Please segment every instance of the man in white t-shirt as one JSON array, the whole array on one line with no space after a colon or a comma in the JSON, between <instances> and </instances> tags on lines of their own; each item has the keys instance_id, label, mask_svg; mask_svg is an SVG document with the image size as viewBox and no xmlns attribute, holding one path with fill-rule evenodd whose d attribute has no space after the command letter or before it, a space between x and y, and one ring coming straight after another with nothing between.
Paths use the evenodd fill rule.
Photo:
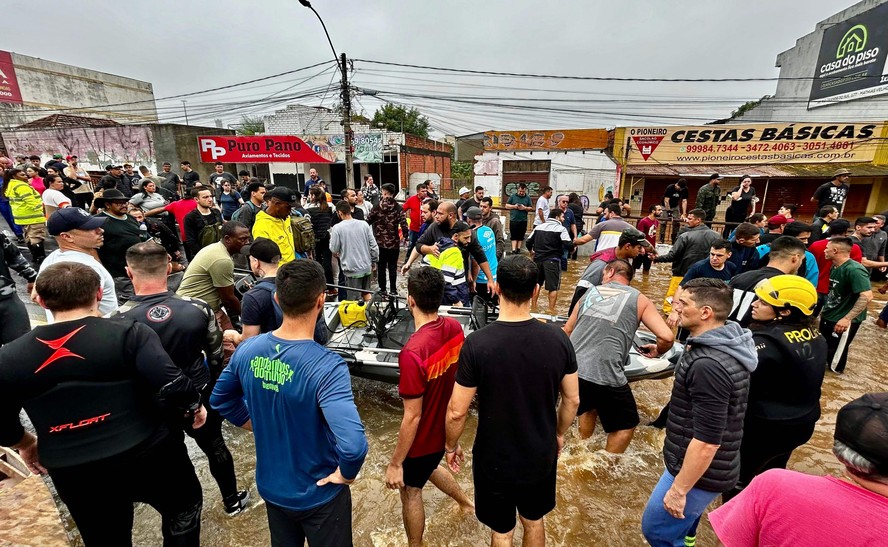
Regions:
<instances>
[{"instance_id":1,"label":"man in white t-shirt","mask_svg":"<svg viewBox=\"0 0 888 547\"><path fill-rule=\"evenodd\" d=\"M102 246L104 239L102 226L108 217L91 217L86 211L77 207L67 207L54 212L47 221L47 227L50 234L56 237L59 249L49 254L41 265L39 276L47 267L60 262L77 262L88 266L100 275L102 287L102 298L99 304L99 311L105 316L115 311L118 307L113 277L94 256L96 249ZM48 322L53 322L52 314L46 309Z\"/></svg>"},{"instance_id":2,"label":"man in white t-shirt","mask_svg":"<svg viewBox=\"0 0 888 547\"><path fill-rule=\"evenodd\" d=\"M537 201L534 218L533 226L537 226L546 222L549 216L550 208L549 200L553 194L553 189L550 187L546 187L541 190L541 194Z\"/></svg>"},{"instance_id":3,"label":"man in white t-shirt","mask_svg":"<svg viewBox=\"0 0 888 547\"><path fill-rule=\"evenodd\" d=\"M60 175L48 175L45 180L46 189L42 195L42 199L46 217L49 218L56 210L72 206L71 199L60 191L64 188L64 183Z\"/></svg>"}]
</instances>

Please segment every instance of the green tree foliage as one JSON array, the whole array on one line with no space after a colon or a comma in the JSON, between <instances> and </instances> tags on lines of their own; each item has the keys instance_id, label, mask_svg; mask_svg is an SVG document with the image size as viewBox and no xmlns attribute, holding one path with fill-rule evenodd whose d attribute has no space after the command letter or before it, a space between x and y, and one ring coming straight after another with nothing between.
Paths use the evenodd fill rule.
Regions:
<instances>
[{"instance_id":1,"label":"green tree foliage","mask_svg":"<svg viewBox=\"0 0 888 547\"><path fill-rule=\"evenodd\" d=\"M451 177L454 179L463 180L471 182L474 176L473 167L473 162L465 161L451 161Z\"/></svg>"},{"instance_id":2,"label":"green tree foliage","mask_svg":"<svg viewBox=\"0 0 888 547\"><path fill-rule=\"evenodd\" d=\"M372 125L378 128L380 123L387 131L407 133L427 138L429 133L429 124L428 119L424 116L415 108L408 108L398 105L385 104L375 112L372 121Z\"/></svg>"},{"instance_id":3,"label":"green tree foliage","mask_svg":"<svg viewBox=\"0 0 888 547\"><path fill-rule=\"evenodd\" d=\"M261 134L265 133L265 126L263 118L256 116L250 117L252 116L243 116L238 128L238 134L246 136Z\"/></svg>"},{"instance_id":4,"label":"green tree foliage","mask_svg":"<svg viewBox=\"0 0 888 547\"><path fill-rule=\"evenodd\" d=\"M730 119L735 119L741 117L749 111L760 105L764 100L770 98L770 95L764 95L761 99L754 101L749 101L745 103L731 113Z\"/></svg>"}]
</instances>

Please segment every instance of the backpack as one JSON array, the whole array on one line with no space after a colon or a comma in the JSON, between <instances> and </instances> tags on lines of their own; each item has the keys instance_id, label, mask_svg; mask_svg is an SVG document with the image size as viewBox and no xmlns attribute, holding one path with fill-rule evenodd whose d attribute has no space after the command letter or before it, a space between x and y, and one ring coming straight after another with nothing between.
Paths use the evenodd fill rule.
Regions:
<instances>
[{"instance_id":1,"label":"backpack","mask_svg":"<svg viewBox=\"0 0 888 547\"><path fill-rule=\"evenodd\" d=\"M304 253L313 251L316 244L314 230L310 219L297 212L297 216L291 216L290 218L293 237L294 251Z\"/></svg>"},{"instance_id":2,"label":"backpack","mask_svg":"<svg viewBox=\"0 0 888 547\"><path fill-rule=\"evenodd\" d=\"M201 230L198 236L198 244L201 249L207 246L222 240L222 222L218 221L211 224L206 224Z\"/></svg>"}]
</instances>

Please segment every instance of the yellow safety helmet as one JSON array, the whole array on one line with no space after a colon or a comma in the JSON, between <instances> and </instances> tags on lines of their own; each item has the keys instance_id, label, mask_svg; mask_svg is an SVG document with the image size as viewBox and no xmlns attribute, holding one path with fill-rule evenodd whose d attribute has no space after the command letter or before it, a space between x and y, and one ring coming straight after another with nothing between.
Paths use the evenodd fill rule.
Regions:
<instances>
[{"instance_id":1,"label":"yellow safety helmet","mask_svg":"<svg viewBox=\"0 0 888 547\"><path fill-rule=\"evenodd\" d=\"M795 308L805 315L811 316L816 306L818 299L816 290L812 283L805 278L795 275L779 275L768 279L764 279L755 286L755 293L759 299L768 304L777 308Z\"/></svg>"}]
</instances>

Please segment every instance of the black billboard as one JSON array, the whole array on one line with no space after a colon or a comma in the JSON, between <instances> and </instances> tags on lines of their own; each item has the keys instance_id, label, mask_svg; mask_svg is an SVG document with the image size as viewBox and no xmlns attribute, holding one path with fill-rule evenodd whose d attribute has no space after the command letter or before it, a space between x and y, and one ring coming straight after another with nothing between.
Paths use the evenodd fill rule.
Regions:
<instances>
[{"instance_id":1,"label":"black billboard","mask_svg":"<svg viewBox=\"0 0 888 547\"><path fill-rule=\"evenodd\" d=\"M808 104L809 109L815 107L888 93L888 71L885 63L888 58L888 2L833 26L824 31Z\"/></svg>"}]
</instances>

